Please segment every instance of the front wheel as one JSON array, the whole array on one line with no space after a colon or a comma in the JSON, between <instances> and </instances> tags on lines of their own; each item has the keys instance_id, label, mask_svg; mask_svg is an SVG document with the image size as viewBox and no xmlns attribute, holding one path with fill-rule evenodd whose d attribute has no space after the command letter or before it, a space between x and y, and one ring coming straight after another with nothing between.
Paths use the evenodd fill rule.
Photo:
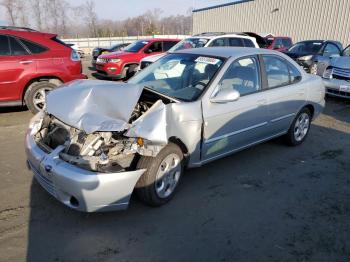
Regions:
<instances>
[{"instance_id":1,"label":"front wheel","mask_svg":"<svg viewBox=\"0 0 350 262\"><path fill-rule=\"evenodd\" d=\"M136 185L136 193L143 202L152 206L159 206L165 204L172 198L179 183L183 170L183 154L180 148L176 144L170 143L162 149L156 157L141 157L137 165L137 169L146 169L146 171L139 180Z\"/></svg>"},{"instance_id":2,"label":"front wheel","mask_svg":"<svg viewBox=\"0 0 350 262\"><path fill-rule=\"evenodd\" d=\"M309 132L310 127L311 123L311 114L309 109L305 108L303 108L298 114L294 120L293 121L286 136L287 143L292 146L295 146L301 144L306 138Z\"/></svg>"}]
</instances>

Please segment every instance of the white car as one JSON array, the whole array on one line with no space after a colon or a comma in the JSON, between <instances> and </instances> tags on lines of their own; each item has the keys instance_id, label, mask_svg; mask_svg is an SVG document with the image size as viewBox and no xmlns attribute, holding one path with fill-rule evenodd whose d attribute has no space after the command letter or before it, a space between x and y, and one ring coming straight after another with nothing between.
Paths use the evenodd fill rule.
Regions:
<instances>
[{"instance_id":1,"label":"white car","mask_svg":"<svg viewBox=\"0 0 350 262\"><path fill-rule=\"evenodd\" d=\"M255 38L244 34L236 33L229 34L227 33L203 33L196 35L192 36L181 41L171 48L168 52L174 52L183 49L193 48L210 47L251 47L260 48ZM159 59L167 53L161 53L163 54L158 54L146 57L142 59L140 65L139 69L141 70Z\"/></svg>"}]
</instances>

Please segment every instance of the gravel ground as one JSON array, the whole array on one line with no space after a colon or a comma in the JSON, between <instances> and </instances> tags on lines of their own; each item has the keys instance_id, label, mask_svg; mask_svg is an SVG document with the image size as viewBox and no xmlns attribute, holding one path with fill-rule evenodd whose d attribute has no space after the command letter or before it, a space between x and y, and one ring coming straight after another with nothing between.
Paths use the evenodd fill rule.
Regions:
<instances>
[{"instance_id":1,"label":"gravel ground","mask_svg":"<svg viewBox=\"0 0 350 262\"><path fill-rule=\"evenodd\" d=\"M350 261L350 101L339 99L327 99L327 105L323 114L313 123L311 131L305 143L298 147L288 147L279 139L246 150L196 169L191 169L186 172L175 198L165 206L158 208L146 207L133 196L129 210L119 212L86 214L70 210L48 195L33 178L32 174L26 167L23 143L25 129L32 114L21 108L0 109L0 248L0 261L173 261ZM87 73L89 61L85 60L84 67Z\"/></svg>"}]
</instances>

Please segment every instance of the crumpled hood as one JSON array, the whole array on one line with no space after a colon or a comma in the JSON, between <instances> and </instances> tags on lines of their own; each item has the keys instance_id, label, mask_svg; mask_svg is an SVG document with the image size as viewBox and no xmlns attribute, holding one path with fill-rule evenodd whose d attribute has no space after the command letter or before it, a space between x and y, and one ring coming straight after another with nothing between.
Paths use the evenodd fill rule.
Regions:
<instances>
[{"instance_id":1,"label":"crumpled hood","mask_svg":"<svg viewBox=\"0 0 350 262\"><path fill-rule=\"evenodd\" d=\"M332 58L330 62L330 65L334 67L337 67L345 69L350 69L350 57L348 56L339 56L341 57Z\"/></svg>"},{"instance_id":2,"label":"crumpled hood","mask_svg":"<svg viewBox=\"0 0 350 262\"><path fill-rule=\"evenodd\" d=\"M93 80L78 80L68 83L50 92L47 97L46 104L46 111L65 123L78 129L83 130L88 134L97 131L122 131L130 127L128 122L141 94L143 87L138 85L126 83L117 83L109 81Z\"/></svg>"}]
</instances>

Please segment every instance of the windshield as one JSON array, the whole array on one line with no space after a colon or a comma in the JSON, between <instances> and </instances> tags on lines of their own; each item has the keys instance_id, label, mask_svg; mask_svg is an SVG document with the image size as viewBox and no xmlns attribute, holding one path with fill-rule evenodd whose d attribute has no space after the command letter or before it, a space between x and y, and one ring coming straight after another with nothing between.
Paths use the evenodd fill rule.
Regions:
<instances>
[{"instance_id":1,"label":"windshield","mask_svg":"<svg viewBox=\"0 0 350 262\"><path fill-rule=\"evenodd\" d=\"M148 88L156 91L170 97L185 101L193 101L198 98L224 62L222 58L204 56L192 54L175 54L177 53L167 55L143 70L138 74L128 81L129 83L140 84Z\"/></svg>"},{"instance_id":2,"label":"windshield","mask_svg":"<svg viewBox=\"0 0 350 262\"><path fill-rule=\"evenodd\" d=\"M141 40L139 41L137 41L127 46L123 51L136 53L137 52L139 51L150 42L142 40Z\"/></svg>"},{"instance_id":3,"label":"windshield","mask_svg":"<svg viewBox=\"0 0 350 262\"><path fill-rule=\"evenodd\" d=\"M342 55L345 56L350 56L350 44L348 47L344 49Z\"/></svg>"},{"instance_id":4,"label":"windshield","mask_svg":"<svg viewBox=\"0 0 350 262\"><path fill-rule=\"evenodd\" d=\"M306 53L315 54L319 51L321 47L323 42L319 41L307 41L303 42L300 42L291 47L288 51L290 52L297 53Z\"/></svg>"},{"instance_id":5,"label":"windshield","mask_svg":"<svg viewBox=\"0 0 350 262\"><path fill-rule=\"evenodd\" d=\"M169 52L174 52L179 50L193 48L197 48L204 47L209 40L210 39L202 38L188 38L181 41L174 46L170 49L169 48Z\"/></svg>"}]
</instances>

